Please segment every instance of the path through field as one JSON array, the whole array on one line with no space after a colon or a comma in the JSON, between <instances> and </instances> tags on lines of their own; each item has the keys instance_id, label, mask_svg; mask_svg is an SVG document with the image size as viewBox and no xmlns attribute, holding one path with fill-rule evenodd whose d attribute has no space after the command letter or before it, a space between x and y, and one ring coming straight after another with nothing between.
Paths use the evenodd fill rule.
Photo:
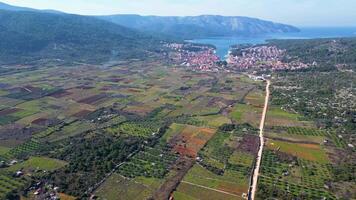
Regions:
<instances>
[{"instance_id":1,"label":"path through field","mask_svg":"<svg viewBox=\"0 0 356 200\"><path fill-rule=\"evenodd\" d=\"M209 190L210 190L221 193L237 197L239 197L241 196L231 193L221 190L215 189L208 187L200 185L185 181L182 181L180 182L195 186Z\"/></svg>"},{"instance_id":2,"label":"path through field","mask_svg":"<svg viewBox=\"0 0 356 200\"><path fill-rule=\"evenodd\" d=\"M257 155L255 167L253 173L253 175L250 187L248 199L250 200L254 200L257 189L257 185L260 168L261 161L263 150L264 144L264 140L263 133L266 116L267 111L269 102L270 91L269 89L270 85L270 81L268 79L267 81L266 90L265 103L261 119L260 124L260 128L259 126L260 132L259 130L260 143L259 150Z\"/></svg>"}]
</instances>

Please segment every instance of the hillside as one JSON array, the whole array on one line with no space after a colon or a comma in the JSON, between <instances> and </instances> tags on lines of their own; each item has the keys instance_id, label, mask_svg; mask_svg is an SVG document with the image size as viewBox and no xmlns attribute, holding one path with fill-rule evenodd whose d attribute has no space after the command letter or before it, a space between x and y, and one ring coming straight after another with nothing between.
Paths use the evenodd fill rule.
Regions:
<instances>
[{"instance_id":1,"label":"hillside","mask_svg":"<svg viewBox=\"0 0 356 200\"><path fill-rule=\"evenodd\" d=\"M25 11L40 12L51 13L55 13L57 14L64 13L59 11L46 9L47 10L40 10L31 8L15 6L11 5L1 2L0 3L0 10L17 11Z\"/></svg>"},{"instance_id":2,"label":"hillside","mask_svg":"<svg viewBox=\"0 0 356 200\"><path fill-rule=\"evenodd\" d=\"M167 17L151 16L129 15L112 15L110 16L100 16L101 19L104 19L117 24L144 31L153 32L157 32L165 34L179 36L188 39L199 38L204 37L225 36L248 35L252 35L273 33L294 32L300 31L296 27L253 18L243 17L230 17L224 16L206 15L190 17Z\"/></svg>"},{"instance_id":3,"label":"hillside","mask_svg":"<svg viewBox=\"0 0 356 200\"><path fill-rule=\"evenodd\" d=\"M109 61L114 59L116 60L130 58L137 58L156 48L159 41L147 35L109 22L92 17L64 14L55 14L40 12L16 11L10 11L0 10L0 63L20 63L26 61L31 61L41 59L52 59L70 61L81 61L93 63L99 63Z\"/></svg>"}]
</instances>

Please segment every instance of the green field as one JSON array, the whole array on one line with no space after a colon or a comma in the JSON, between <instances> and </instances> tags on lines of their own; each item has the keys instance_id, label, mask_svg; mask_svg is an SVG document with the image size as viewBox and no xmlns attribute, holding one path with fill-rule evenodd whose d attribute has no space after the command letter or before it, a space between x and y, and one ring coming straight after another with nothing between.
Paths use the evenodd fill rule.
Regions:
<instances>
[{"instance_id":1,"label":"green field","mask_svg":"<svg viewBox=\"0 0 356 200\"><path fill-rule=\"evenodd\" d=\"M12 166L6 169L6 170L11 172L15 172L19 170L22 170L26 172L31 172L39 170L52 171L64 167L67 163L63 161L60 160L43 157L30 157L29 159L25 161Z\"/></svg>"},{"instance_id":2,"label":"green field","mask_svg":"<svg viewBox=\"0 0 356 200\"><path fill-rule=\"evenodd\" d=\"M225 199L223 198L232 199L241 197L242 193L247 191L248 184L248 180L244 177L237 173L233 171L226 171L224 175L222 176L217 175L205 169L199 165L195 165L188 173L183 180L184 182L180 184L177 190L178 196L187 196L194 199L202 199L198 194L202 194L207 192L208 194L212 193L212 196L206 194L205 198L210 199ZM217 192L216 190L219 190L223 192ZM225 194L229 192L231 194Z\"/></svg>"},{"instance_id":3,"label":"green field","mask_svg":"<svg viewBox=\"0 0 356 200\"><path fill-rule=\"evenodd\" d=\"M262 108L254 107L253 105L243 104L237 104L232 110L231 114L230 112L230 117L238 123L242 124L243 123L250 123L250 124L255 126L258 127L258 126L262 112Z\"/></svg>"},{"instance_id":4,"label":"green field","mask_svg":"<svg viewBox=\"0 0 356 200\"><path fill-rule=\"evenodd\" d=\"M112 200L125 200L144 199L150 197L150 195L152 191L151 190L155 188L151 184L151 189L150 186L144 185L132 180L126 179L121 176L117 174L113 174L96 192L95 194L101 198L103 199ZM153 182L156 180L150 180Z\"/></svg>"},{"instance_id":5,"label":"green field","mask_svg":"<svg viewBox=\"0 0 356 200\"><path fill-rule=\"evenodd\" d=\"M324 149L319 145L313 144L293 143L274 140L268 140L267 145L268 148L274 150L278 149L278 151L284 152L300 158L324 164L329 163L329 161L326 153Z\"/></svg>"}]
</instances>

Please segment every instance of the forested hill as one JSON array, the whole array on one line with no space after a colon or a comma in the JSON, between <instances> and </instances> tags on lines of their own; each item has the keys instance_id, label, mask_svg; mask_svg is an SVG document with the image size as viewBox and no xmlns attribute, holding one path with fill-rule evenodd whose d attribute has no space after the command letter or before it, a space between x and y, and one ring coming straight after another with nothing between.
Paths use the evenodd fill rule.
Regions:
<instances>
[{"instance_id":1,"label":"forested hill","mask_svg":"<svg viewBox=\"0 0 356 200\"><path fill-rule=\"evenodd\" d=\"M317 69L330 70L338 68L356 70L356 40L355 36L350 38L321 39L289 40L270 40L269 43L276 46L281 49L286 49L289 55L286 59L290 61L296 58L301 60L306 63L311 63L316 62L322 67Z\"/></svg>"},{"instance_id":2,"label":"forested hill","mask_svg":"<svg viewBox=\"0 0 356 200\"><path fill-rule=\"evenodd\" d=\"M48 9L42 10L30 8L17 6L10 5L2 2L0 2L0 10L18 11L26 11L39 12L50 13L54 13L58 14L63 13L63 14L65 13L56 10L52 10Z\"/></svg>"},{"instance_id":3,"label":"forested hill","mask_svg":"<svg viewBox=\"0 0 356 200\"><path fill-rule=\"evenodd\" d=\"M299 32L298 28L288 25L271 22L254 18L234 16L225 16L209 15L181 17L169 17L151 16L129 15L112 15L110 16L101 16L100 18L128 27L144 31L152 32L177 36L187 39L192 39L204 37L230 36L245 35L249 36L259 34L294 32Z\"/></svg>"},{"instance_id":4,"label":"forested hill","mask_svg":"<svg viewBox=\"0 0 356 200\"><path fill-rule=\"evenodd\" d=\"M92 17L64 14L56 14L40 12L0 10L0 64L13 63L22 63L26 61L30 61L42 59L52 59L70 61L96 63L100 63L112 60L117 60L131 58L140 58L155 50L159 45L159 40L153 37L119 25Z\"/></svg>"}]
</instances>

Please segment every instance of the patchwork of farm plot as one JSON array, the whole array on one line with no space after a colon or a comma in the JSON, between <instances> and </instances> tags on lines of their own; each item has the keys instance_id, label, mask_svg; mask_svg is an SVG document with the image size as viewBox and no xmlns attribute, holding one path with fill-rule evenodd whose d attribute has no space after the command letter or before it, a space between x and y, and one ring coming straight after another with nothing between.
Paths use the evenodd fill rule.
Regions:
<instances>
[{"instance_id":1,"label":"patchwork of farm plot","mask_svg":"<svg viewBox=\"0 0 356 200\"><path fill-rule=\"evenodd\" d=\"M253 113L249 110L236 109L240 103L258 108L260 94L259 83L252 82L239 75L231 73L209 73L188 71L152 61L129 61L112 67L90 66L82 65L65 67L57 66L34 68L23 68L6 75L0 75L0 158L3 169L16 169L21 172L19 177L13 177L15 171L0 171L0 175L11 178L13 182L0 184L1 195L16 195L23 191L23 198L34 198L34 193L50 186L59 186L58 191L50 190L42 195L55 194L59 196L77 197L82 198L93 192L98 195L111 195L109 191L116 180L126 186L146 188L143 196L157 195L157 191L165 191L168 195L179 183L193 165L201 150L210 139L214 137L217 129L225 124L248 122L253 122L258 113ZM220 152L226 154L225 161L218 161L214 164L223 169L219 163L228 164L226 174L241 178L243 185L241 191L245 189L245 183L249 168L253 160L251 152L217 150L212 155ZM48 173L55 168L45 169L39 168L40 173L35 178L26 173L26 166L32 170L38 167L37 159L53 159L58 161L55 173ZM251 143L251 138L234 134L225 145L236 148L240 139ZM119 195L129 195L130 190L123 188ZM238 117L233 117L232 111L245 113ZM113 177L105 178L106 174L113 171ZM124 148L123 152L116 152L117 148ZM100 164L92 160L101 160ZM116 194L113 190L111 198ZM42 182L37 186L32 184ZM100 188L95 192L96 187Z\"/></svg>"},{"instance_id":2,"label":"patchwork of farm plot","mask_svg":"<svg viewBox=\"0 0 356 200\"><path fill-rule=\"evenodd\" d=\"M245 199L247 194L249 185L249 179L256 154L257 154L258 143L257 130L248 124L243 124L241 125L225 125L220 127L219 130L207 144L199 153L197 158L197 162L184 177L177 190L173 195L175 199L202 199L204 195L204 199Z\"/></svg>"},{"instance_id":3,"label":"patchwork of farm plot","mask_svg":"<svg viewBox=\"0 0 356 200\"><path fill-rule=\"evenodd\" d=\"M199 150L212 136L215 132L215 130L202 127L198 127L190 125L180 124L173 123L153 147L147 147L142 151L136 154L126 162L119 167L116 173L112 176L94 193L101 198L110 199L115 199L119 198L126 199L146 199L155 195L155 191L161 189L161 195L169 196L172 191L164 185L174 182L179 183L180 179L174 178L178 173L185 174L190 168L184 168L184 163L181 163L183 159L187 159L194 160L196 155ZM112 180L115 178L116 182L113 186ZM115 196L120 194L121 197Z\"/></svg>"},{"instance_id":4,"label":"patchwork of farm plot","mask_svg":"<svg viewBox=\"0 0 356 200\"><path fill-rule=\"evenodd\" d=\"M267 196L289 199L297 198L308 199L339 199L338 192L334 184L336 176L334 168L339 165L331 159L333 150L337 149L341 150L347 146L342 138L338 136L334 130L327 130L317 129L311 122L301 121L303 118L296 114L292 114L272 106L268 111L265 134L266 142L262 158L261 173L259 178L257 199L263 199Z\"/></svg>"}]
</instances>

